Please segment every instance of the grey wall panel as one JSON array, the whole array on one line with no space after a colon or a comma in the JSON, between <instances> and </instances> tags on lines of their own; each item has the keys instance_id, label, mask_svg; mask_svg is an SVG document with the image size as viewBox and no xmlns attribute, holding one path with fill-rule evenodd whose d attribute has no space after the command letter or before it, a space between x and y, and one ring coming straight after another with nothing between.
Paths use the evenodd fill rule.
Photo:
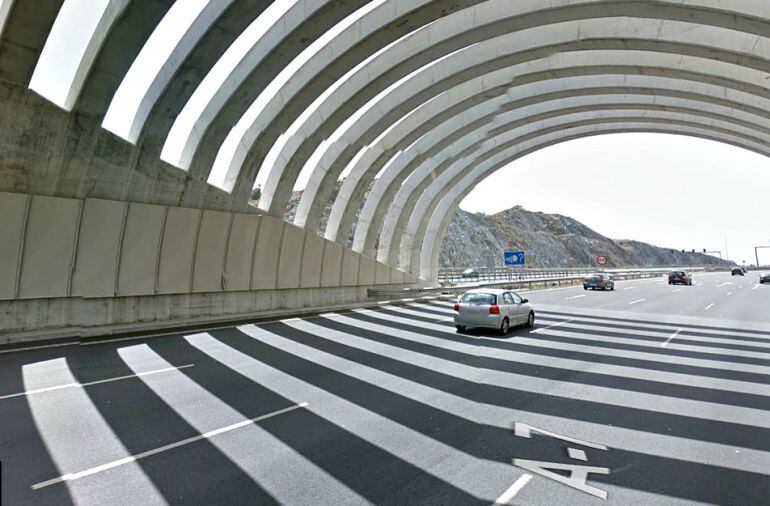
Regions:
<instances>
[{"instance_id":1,"label":"grey wall panel","mask_svg":"<svg viewBox=\"0 0 770 506\"><path fill-rule=\"evenodd\" d=\"M305 233L304 229L288 224L286 224L284 231L281 247L278 268L277 288L295 288L299 287L302 255Z\"/></svg>"},{"instance_id":2,"label":"grey wall panel","mask_svg":"<svg viewBox=\"0 0 770 506\"><path fill-rule=\"evenodd\" d=\"M201 215L201 210L195 209L169 207L167 213L162 240L156 289L156 293L183 293L191 290L192 272L194 252Z\"/></svg>"},{"instance_id":3,"label":"grey wall panel","mask_svg":"<svg viewBox=\"0 0 770 506\"><path fill-rule=\"evenodd\" d=\"M40 196L33 196L30 205L25 237L19 293L20 298L65 297L68 293L81 204L79 200Z\"/></svg>"},{"instance_id":4,"label":"grey wall panel","mask_svg":"<svg viewBox=\"0 0 770 506\"><path fill-rule=\"evenodd\" d=\"M276 287L276 276L278 265L278 258L285 221L276 218L265 216L260 217L259 229L255 249L251 288L256 290L261 289L272 289Z\"/></svg>"},{"instance_id":5,"label":"grey wall panel","mask_svg":"<svg viewBox=\"0 0 770 506\"><path fill-rule=\"evenodd\" d=\"M254 246L260 218L254 215L235 214L233 220L227 247L224 274L224 289L230 291L249 290L250 285Z\"/></svg>"},{"instance_id":6,"label":"grey wall panel","mask_svg":"<svg viewBox=\"0 0 770 506\"><path fill-rule=\"evenodd\" d=\"M301 263L301 271L300 286L304 288L309 287L319 287L321 282L322 261L323 261L325 245L330 242L309 231L306 235L303 253Z\"/></svg>"},{"instance_id":7,"label":"grey wall panel","mask_svg":"<svg viewBox=\"0 0 770 506\"><path fill-rule=\"evenodd\" d=\"M118 265L118 258L123 229L123 224L128 204L124 202L96 199L86 199L83 206L72 285L72 295L88 297L114 297Z\"/></svg>"},{"instance_id":8,"label":"grey wall panel","mask_svg":"<svg viewBox=\"0 0 770 506\"><path fill-rule=\"evenodd\" d=\"M321 282L321 286L328 287L340 286L341 282L341 276L343 247L339 244L327 240L325 248L322 271Z\"/></svg>"},{"instance_id":9,"label":"grey wall panel","mask_svg":"<svg viewBox=\"0 0 770 506\"><path fill-rule=\"evenodd\" d=\"M372 258L368 257L364 255L360 255L360 261L358 279L358 286L369 286L373 285L375 281L376 261Z\"/></svg>"},{"instance_id":10,"label":"grey wall panel","mask_svg":"<svg viewBox=\"0 0 770 506\"><path fill-rule=\"evenodd\" d=\"M376 262L375 269L375 284L390 284L390 268L387 264L380 262Z\"/></svg>"},{"instance_id":11,"label":"grey wall panel","mask_svg":"<svg viewBox=\"0 0 770 506\"><path fill-rule=\"evenodd\" d=\"M361 255L346 248L343 251L343 257L341 279L341 286L356 286L358 283L358 276L359 262L361 258L365 258Z\"/></svg>"},{"instance_id":12,"label":"grey wall panel","mask_svg":"<svg viewBox=\"0 0 770 506\"><path fill-rule=\"evenodd\" d=\"M121 296L154 294L155 290L158 256L166 209L162 206L132 203L129 207L126 219L125 228L121 250L117 292Z\"/></svg>"},{"instance_id":13,"label":"grey wall panel","mask_svg":"<svg viewBox=\"0 0 770 506\"><path fill-rule=\"evenodd\" d=\"M21 246L23 236L26 214L26 210L29 197L25 195L9 193L0 193L0 299L11 299L15 297L17 275L20 264Z\"/></svg>"},{"instance_id":14,"label":"grey wall panel","mask_svg":"<svg viewBox=\"0 0 770 506\"><path fill-rule=\"evenodd\" d=\"M201 219L195 251L195 256L193 280L193 292L223 291L223 274L228 235L233 214L219 211L204 211Z\"/></svg>"},{"instance_id":15,"label":"grey wall panel","mask_svg":"<svg viewBox=\"0 0 770 506\"><path fill-rule=\"evenodd\" d=\"M404 283L405 277L403 272L397 269L391 268L390 277L390 283L395 284L400 284Z\"/></svg>"}]
</instances>

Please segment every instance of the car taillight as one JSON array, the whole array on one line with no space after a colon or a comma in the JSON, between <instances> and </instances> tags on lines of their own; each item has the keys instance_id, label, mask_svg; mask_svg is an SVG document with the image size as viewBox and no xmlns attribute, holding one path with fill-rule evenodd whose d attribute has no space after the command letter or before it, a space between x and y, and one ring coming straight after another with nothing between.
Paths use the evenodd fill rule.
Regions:
<instances>
[{"instance_id":1,"label":"car taillight","mask_svg":"<svg viewBox=\"0 0 770 506\"><path fill-rule=\"evenodd\" d=\"M495 304L496 305L491 305L489 310L490 314L498 314L500 313L500 309L499 306Z\"/></svg>"},{"instance_id":2,"label":"car taillight","mask_svg":"<svg viewBox=\"0 0 770 506\"><path fill-rule=\"evenodd\" d=\"M455 312L459 312L459 303L455 303L453 307L453 309Z\"/></svg>"}]
</instances>

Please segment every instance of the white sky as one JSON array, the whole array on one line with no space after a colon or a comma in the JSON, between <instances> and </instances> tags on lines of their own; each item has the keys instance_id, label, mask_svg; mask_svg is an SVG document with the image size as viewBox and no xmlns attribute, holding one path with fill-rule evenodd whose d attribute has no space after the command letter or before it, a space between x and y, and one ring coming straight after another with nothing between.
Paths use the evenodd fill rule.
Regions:
<instances>
[{"instance_id":1,"label":"white sky","mask_svg":"<svg viewBox=\"0 0 770 506\"><path fill-rule=\"evenodd\" d=\"M614 239L634 239L665 247L700 251L704 248L724 251L726 237L730 260L754 264L754 245L770 245L770 158L725 144L689 137L661 134L630 133L606 135L570 141L535 152L505 167L483 181L465 198L460 207L467 211L493 213L518 205L530 210L571 216L600 233ZM770 249L760 250L760 264L770 264Z\"/></svg>"}]
</instances>

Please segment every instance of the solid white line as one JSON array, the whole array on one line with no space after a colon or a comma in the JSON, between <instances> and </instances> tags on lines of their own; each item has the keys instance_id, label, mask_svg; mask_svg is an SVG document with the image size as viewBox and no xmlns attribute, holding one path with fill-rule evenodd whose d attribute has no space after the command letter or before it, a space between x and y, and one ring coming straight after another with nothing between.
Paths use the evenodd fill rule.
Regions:
<instances>
[{"instance_id":1,"label":"solid white line","mask_svg":"<svg viewBox=\"0 0 770 506\"><path fill-rule=\"evenodd\" d=\"M13 348L4 350L0 350L0 354L16 352L34 350L50 348L77 345L79 342L63 342L65 343L60 343L45 345L24 347L18 348Z\"/></svg>"},{"instance_id":2,"label":"solid white line","mask_svg":"<svg viewBox=\"0 0 770 506\"><path fill-rule=\"evenodd\" d=\"M640 299L635 301L629 302L629 305L633 305L638 303L646 301L646 299Z\"/></svg>"},{"instance_id":3,"label":"solid white line","mask_svg":"<svg viewBox=\"0 0 770 506\"><path fill-rule=\"evenodd\" d=\"M731 282L725 282L717 286L717 288L720 288L729 285L734 284Z\"/></svg>"},{"instance_id":4,"label":"solid white line","mask_svg":"<svg viewBox=\"0 0 770 506\"><path fill-rule=\"evenodd\" d=\"M581 298L587 296L583 294L581 295L579 295L566 298L565 300L571 300Z\"/></svg>"},{"instance_id":5,"label":"solid white line","mask_svg":"<svg viewBox=\"0 0 770 506\"><path fill-rule=\"evenodd\" d=\"M712 303L708 305L704 310L705 311L709 310L711 308L716 304Z\"/></svg>"},{"instance_id":6,"label":"solid white line","mask_svg":"<svg viewBox=\"0 0 770 506\"><path fill-rule=\"evenodd\" d=\"M674 292L671 293L676 293L681 291L681 288L678 288L672 291Z\"/></svg>"},{"instance_id":7,"label":"solid white line","mask_svg":"<svg viewBox=\"0 0 770 506\"><path fill-rule=\"evenodd\" d=\"M110 378L84 383L77 382L26 391L18 393L0 396L0 400L54 391L71 388L75 388L86 387L111 382L140 377L192 367L195 364L188 364L177 367L173 367L149 371L141 373Z\"/></svg>"},{"instance_id":8,"label":"solid white line","mask_svg":"<svg viewBox=\"0 0 770 506\"><path fill-rule=\"evenodd\" d=\"M623 289L625 290L631 290L636 288L632 286L633 287L627 287Z\"/></svg>"},{"instance_id":9,"label":"solid white line","mask_svg":"<svg viewBox=\"0 0 770 506\"><path fill-rule=\"evenodd\" d=\"M532 478L533 476L526 473L522 475L495 501L494 506L498 506L505 505L509 504L510 502Z\"/></svg>"},{"instance_id":10,"label":"solid white line","mask_svg":"<svg viewBox=\"0 0 770 506\"><path fill-rule=\"evenodd\" d=\"M34 484L30 487L35 490L66 481L72 481L102 472L164 452L195 442L238 429L272 417L276 416L308 406L307 401L299 404L257 417L239 422L222 428L217 429L156 448L98 466L74 473L67 473L59 477Z\"/></svg>"},{"instance_id":11,"label":"solid white line","mask_svg":"<svg viewBox=\"0 0 770 506\"><path fill-rule=\"evenodd\" d=\"M552 328L561 326L569 323L573 321L571 318L570 320L568 320L549 325L545 327L534 330L530 333L536 333L547 330Z\"/></svg>"},{"instance_id":12,"label":"solid white line","mask_svg":"<svg viewBox=\"0 0 770 506\"><path fill-rule=\"evenodd\" d=\"M679 334L682 330L683 329L677 329L672 335L668 337L666 341L660 345L660 346L664 347Z\"/></svg>"}]
</instances>

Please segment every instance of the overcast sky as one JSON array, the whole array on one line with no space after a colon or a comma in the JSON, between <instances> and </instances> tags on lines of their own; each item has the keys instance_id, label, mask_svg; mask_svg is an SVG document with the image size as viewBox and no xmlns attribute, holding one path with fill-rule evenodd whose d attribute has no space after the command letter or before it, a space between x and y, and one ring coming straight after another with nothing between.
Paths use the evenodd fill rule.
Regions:
<instances>
[{"instance_id":1,"label":"overcast sky","mask_svg":"<svg viewBox=\"0 0 770 506\"><path fill-rule=\"evenodd\" d=\"M462 209L473 212L494 213L519 204L528 210L562 214L573 217L602 234L615 239L634 239L665 247L700 251L704 248L725 252L726 241L730 259L739 262L754 263L754 245L770 245L770 159L749 151L715 142L688 137L660 134L630 133L606 135L570 141L535 152L498 171L478 185L461 204ZM770 249L760 251L760 264L770 264Z\"/></svg>"}]
</instances>

